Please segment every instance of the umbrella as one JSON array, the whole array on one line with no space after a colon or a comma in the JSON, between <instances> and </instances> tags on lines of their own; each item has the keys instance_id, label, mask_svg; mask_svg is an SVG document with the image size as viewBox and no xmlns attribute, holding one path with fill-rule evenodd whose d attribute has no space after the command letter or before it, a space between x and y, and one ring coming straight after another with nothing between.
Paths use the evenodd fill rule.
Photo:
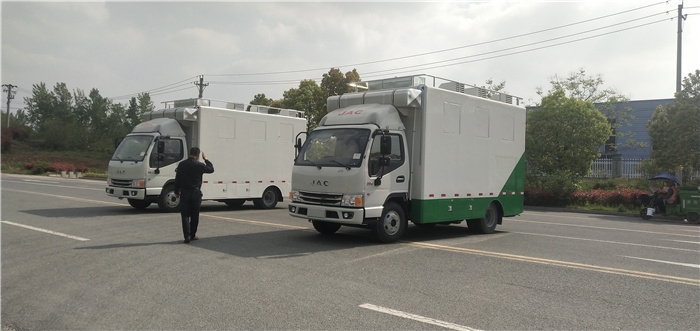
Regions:
<instances>
[{"instance_id":1,"label":"umbrella","mask_svg":"<svg viewBox=\"0 0 700 331\"><path fill-rule=\"evenodd\" d=\"M665 172L664 172L657 174L657 175L650 179L651 180L661 179L668 180L672 181L679 185L680 185L680 183L678 179L673 175L669 173Z\"/></svg>"}]
</instances>

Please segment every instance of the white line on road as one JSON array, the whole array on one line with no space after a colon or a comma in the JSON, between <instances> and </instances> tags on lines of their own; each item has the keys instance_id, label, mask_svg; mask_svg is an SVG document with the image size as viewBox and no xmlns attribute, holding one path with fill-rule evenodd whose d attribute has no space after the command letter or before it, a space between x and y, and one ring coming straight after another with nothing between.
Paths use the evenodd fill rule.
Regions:
<instances>
[{"instance_id":1,"label":"white line on road","mask_svg":"<svg viewBox=\"0 0 700 331\"><path fill-rule=\"evenodd\" d=\"M700 242L693 241L689 241L675 240L668 240L670 241L682 243L699 244L700 244Z\"/></svg>"},{"instance_id":2,"label":"white line on road","mask_svg":"<svg viewBox=\"0 0 700 331\"><path fill-rule=\"evenodd\" d=\"M413 320L442 327L449 329L465 331L478 331L478 329L471 328L469 327L451 323L417 315L404 312L370 304L366 303L359 306L359 307L376 311L396 316Z\"/></svg>"},{"instance_id":3,"label":"white line on road","mask_svg":"<svg viewBox=\"0 0 700 331\"><path fill-rule=\"evenodd\" d=\"M696 264L683 263L675 262L660 260L650 259L637 257L627 256L621 256L624 257L634 259L649 261L654 262L663 263L667 264L683 266L695 268L699 268L700 270L700 265Z\"/></svg>"},{"instance_id":4,"label":"white line on road","mask_svg":"<svg viewBox=\"0 0 700 331\"><path fill-rule=\"evenodd\" d=\"M551 235L533 233L521 232L510 232L512 233L539 236L556 238L577 240L588 241L606 243L623 245L638 246L643 247L663 249L684 251L697 252L699 251L696 249L688 249L669 247L663 246L649 245L632 243L613 241L582 238L565 236Z\"/></svg>"},{"instance_id":5,"label":"white line on road","mask_svg":"<svg viewBox=\"0 0 700 331\"><path fill-rule=\"evenodd\" d=\"M576 227L587 228L607 230L612 230L629 232L633 232L654 234L674 236L689 237L697 238L699 235L694 235L678 234L662 232L651 231L619 228L592 226L577 224L558 223L554 222L534 221L530 220L518 219L510 220L508 222L520 222L541 224L554 225Z\"/></svg>"},{"instance_id":6,"label":"white line on road","mask_svg":"<svg viewBox=\"0 0 700 331\"><path fill-rule=\"evenodd\" d=\"M87 190L100 191L104 191L104 188L92 188L88 187L72 186L62 185L46 184L49 183L58 183L56 182L42 182L35 180L26 180L18 181L6 180L2 182L8 182L19 183L46 186L64 188L76 189Z\"/></svg>"},{"instance_id":7,"label":"white line on road","mask_svg":"<svg viewBox=\"0 0 700 331\"><path fill-rule=\"evenodd\" d=\"M2 221L2 223L12 225L29 229L37 231L51 234L68 238L80 241L87 241L91 239L89 239L70 235L54 231L36 227L26 225L12 222L8 221Z\"/></svg>"}]
</instances>

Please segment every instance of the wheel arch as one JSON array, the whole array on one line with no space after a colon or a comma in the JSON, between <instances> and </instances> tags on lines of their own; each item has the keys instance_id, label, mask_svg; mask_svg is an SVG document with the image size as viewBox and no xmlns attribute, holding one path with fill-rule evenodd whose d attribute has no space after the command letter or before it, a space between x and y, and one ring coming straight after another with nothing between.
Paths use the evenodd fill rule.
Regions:
<instances>
[{"instance_id":1,"label":"wheel arch","mask_svg":"<svg viewBox=\"0 0 700 331\"><path fill-rule=\"evenodd\" d=\"M504 212L504 211L501 201L496 199L496 200L491 201L491 204L495 204L498 213L498 217L497 224L501 225L502 223Z\"/></svg>"},{"instance_id":2,"label":"wheel arch","mask_svg":"<svg viewBox=\"0 0 700 331\"><path fill-rule=\"evenodd\" d=\"M393 193L389 195L388 195L384 203L385 206L388 202L393 202L397 203L403 208L405 216L410 219L410 204L408 200L408 196L407 193Z\"/></svg>"}]
</instances>

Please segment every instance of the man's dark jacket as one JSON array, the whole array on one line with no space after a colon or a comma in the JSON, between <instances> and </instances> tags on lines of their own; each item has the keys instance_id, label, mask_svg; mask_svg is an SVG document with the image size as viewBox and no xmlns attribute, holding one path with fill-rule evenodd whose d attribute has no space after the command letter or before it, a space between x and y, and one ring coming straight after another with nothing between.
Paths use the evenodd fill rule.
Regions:
<instances>
[{"instance_id":1,"label":"man's dark jacket","mask_svg":"<svg viewBox=\"0 0 700 331\"><path fill-rule=\"evenodd\" d=\"M176 194L180 194L182 189L192 189L194 188L201 189L202 181L202 177L204 173L213 173L214 171L213 165L210 161L205 159L205 165L197 161L192 157L189 158L179 163L176 171L175 184L174 190Z\"/></svg>"}]
</instances>

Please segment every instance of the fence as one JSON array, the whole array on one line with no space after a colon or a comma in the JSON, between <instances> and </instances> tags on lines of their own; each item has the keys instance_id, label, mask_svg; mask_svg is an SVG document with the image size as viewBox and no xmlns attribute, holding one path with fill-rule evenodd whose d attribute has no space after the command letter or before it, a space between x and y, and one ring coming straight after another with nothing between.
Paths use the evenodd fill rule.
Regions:
<instances>
[{"instance_id":1,"label":"fence","mask_svg":"<svg viewBox=\"0 0 700 331\"><path fill-rule=\"evenodd\" d=\"M630 178L634 179L645 178L645 174L641 170L642 159L596 159L591 166L591 173L585 177L590 178ZM696 179L700 178L700 169L692 174L691 179Z\"/></svg>"},{"instance_id":2,"label":"fence","mask_svg":"<svg viewBox=\"0 0 700 331\"><path fill-rule=\"evenodd\" d=\"M644 175L640 168L643 159L596 159L591 166L591 173L585 177L592 178L643 178Z\"/></svg>"}]
</instances>

